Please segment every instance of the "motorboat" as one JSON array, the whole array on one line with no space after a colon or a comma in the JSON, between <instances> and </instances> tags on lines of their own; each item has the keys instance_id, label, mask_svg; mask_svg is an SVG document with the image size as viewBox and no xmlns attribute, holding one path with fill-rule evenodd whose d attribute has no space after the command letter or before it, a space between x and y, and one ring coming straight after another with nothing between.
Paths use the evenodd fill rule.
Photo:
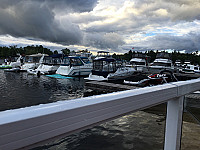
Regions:
<instances>
[{"instance_id":1,"label":"motorboat","mask_svg":"<svg viewBox=\"0 0 200 150\"><path fill-rule=\"evenodd\" d=\"M130 60L129 64L126 65L126 67L132 67L136 69L137 71L144 72L148 72L148 57L141 53L138 53L134 54L132 59Z\"/></svg>"},{"instance_id":2,"label":"motorboat","mask_svg":"<svg viewBox=\"0 0 200 150\"><path fill-rule=\"evenodd\" d=\"M188 64L182 69L182 73L184 73L189 74L200 73L200 66L190 65L192 64Z\"/></svg>"},{"instance_id":3,"label":"motorboat","mask_svg":"<svg viewBox=\"0 0 200 150\"><path fill-rule=\"evenodd\" d=\"M20 68L19 67L15 67L15 68L4 69L5 72L19 72L20 70Z\"/></svg>"},{"instance_id":4,"label":"motorboat","mask_svg":"<svg viewBox=\"0 0 200 150\"><path fill-rule=\"evenodd\" d=\"M13 67L11 68L17 68L12 70L18 70L19 66L20 68L23 62L23 56L21 54L17 59L16 61L10 62L10 64L9 65Z\"/></svg>"},{"instance_id":5,"label":"motorboat","mask_svg":"<svg viewBox=\"0 0 200 150\"><path fill-rule=\"evenodd\" d=\"M105 81L104 80L108 81L115 80L119 80L124 79L131 76L136 70L134 68L126 67L121 66L116 64L116 59L112 58L100 57L96 57L93 61L93 67L92 71L89 76L89 77L84 79L89 80Z\"/></svg>"},{"instance_id":6,"label":"motorboat","mask_svg":"<svg viewBox=\"0 0 200 150\"><path fill-rule=\"evenodd\" d=\"M64 57L62 62L58 69L57 68L56 74L58 74L68 76L88 76L90 73L92 69L92 64L87 57L67 56L69 57Z\"/></svg>"},{"instance_id":7,"label":"motorboat","mask_svg":"<svg viewBox=\"0 0 200 150\"><path fill-rule=\"evenodd\" d=\"M147 76L148 77L136 82L124 80L124 84L129 84L141 87L148 86L150 86L162 84L174 81L178 81L178 80L174 74L173 73L173 72L166 70L164 71L159 72L161 73L154 73Z\"/></svg>"},{"instance_id":8,"label":"motorboat","mask_svg":"<svg viewBox=\"0 0 200 150\"><path fill-rule=\"evenodd\" d=\"M152 73L160 73L162 71L166 70L174 72L175 70L175 68L172 62L169 58L169 54L167 53L158 53L157 58L152 62L154 63L150 64L149 68L149 72Z\"/></svg>"},{"instance_id":9,"label":"motorboat","mask_svg":"<svg viewBox=\"0 0 200 150\"><path fill-rule=\"evenodd\" d=\"M42 63L40 64L39 65L36 69L29 69L27 70L28 74L34 74L32 75L40 74L44 75L45 74L54 74L56 72L60 65L62 61L62 58L65 56L62 54L53 54L55 55L45 56Z\"/></svg>"},{"instance_id":10,"label":"motorboat","mask_svg":"<svg viewBox=\"0 0 200 150\"><path fill-rule=\"evenodd\" d=\"M43 54L39 53L37 54L29 55L25 56L25 61L23 65L21 67L20 71L27 71L29 69L33 69L33 70L37 68L38 68L39 65L42 64L45 56L49 56L47 54Z\"/></svg>"},{"instance_id":11,"label":"motorboat","mask_svg":"<svg viewBox=\"0 0 200 150\"><path fill-rule=\"evenodd\" d=\"M3 65L5 64L1 65L0 64L0 69L11 69L13 67L9 65Z\"/></svg>"}]
</instances>

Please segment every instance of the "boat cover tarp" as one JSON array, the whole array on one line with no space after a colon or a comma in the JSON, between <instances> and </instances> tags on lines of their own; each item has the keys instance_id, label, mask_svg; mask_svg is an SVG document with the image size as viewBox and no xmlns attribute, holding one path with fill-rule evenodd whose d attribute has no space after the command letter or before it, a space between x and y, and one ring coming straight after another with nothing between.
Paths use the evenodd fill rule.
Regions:
<instances>
[{"instance_id":1,"label":"boat cover tarp","mask_svg":"<svg viewBox=\"0 0 200 150\"><path fill-rule=\"evenodd\" d=\"M73 79L73 77L61 76L63 75L58 74L54 74L52 75L46 75L46 76L59 79Z\"/></svg>"}]
</instances>

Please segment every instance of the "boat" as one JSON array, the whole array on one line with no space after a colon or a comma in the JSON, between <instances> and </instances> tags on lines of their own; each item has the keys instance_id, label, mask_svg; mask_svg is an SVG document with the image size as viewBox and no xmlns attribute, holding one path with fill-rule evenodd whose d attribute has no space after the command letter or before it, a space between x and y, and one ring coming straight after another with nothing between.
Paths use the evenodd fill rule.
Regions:
<instances>
[{"instance_id":1,"label":"boat","mask_svg":"<svg viewBox=\"0 0 200 150\"><path fill-rule=\"evenodd\" d=\"M107 80L105 81L121 80L126 78L132 75L136 70L134 68L126 67L121 66L116 64L116 59L112 58L101 57L97 56L93 61L93 67L92 71L89 76L89 77L84 79L88 80L92 80L101 81Z\"/></svg>"},{"instance_id":2,"label":"boat","mask_svg":"<svg viewBox=\"0 0 200 150\"><path fill-rule=\"evenodd\" d=\"M16 68L4 69L5 72L19 72L20 70L19 66L18 68L17 66Z\"/></svg>"},{"instance_id":3,"label":"boat","mask_svg":"<svg viewBox=\"0 0 200 150\"><path fill-rule=\"evenodd\" d=\"M47 56L47 54L43 54L39 53L37 54L29 55L25 56L25 61L23 65L21 67L20 71L26 71L31 69L33 70L37 68L40 64L42 64L43 61L45 56Z\"/></svg>"},{"instance_id":4,"label":"boat","mask_svg":"<svg viewBox=\"0 0 200 150\"><path fill-rule=\"evenodd\" d=\"M182 68L181 72L187 74L189 74L200 73L200 66L193 65L189 64L188 64L183 68Z\"/></svg>"},{"instance_id":5,"label":"boat","mask_svg":"<svg viewBox=\"0 0 200 150\"><path fill-rule=\"evenodd\" d=\"M0 65L0 69L11 69L13 67L10 65L6 65L2 64L4 65Z\"/></svg>"},{"instance_id":6,"label":"boat","mask_svg":"<svg viewBox=\"0 0 200 150\"><path fill-rule=\"evenodd\" d=\"M17 68L12 70L17 70L20 66L21 68L21 66L23 62L23 56L21 54L17 59L16 61L10 62L10 64L9 65L13 67L11 68Z\"/></svg>"},{"instance_id":7,"label":"boat","mask_svg":"<svg viewBox=\"0 0 200 150\"><path fill-rule=\"evenodd\" d=\"M55 55L45 56L42 63L40 64L39 65L36 69L29 69L27 70L28 74L34 74L32 75L40 74L44 75L51 74L55 74L55 73L59 67L61 63L62 59L64 55L62 54L53 54Z\"/></svg>"},{"instance_id":8,"label":"boat","mask_svg":"<svg viewBox=\"0 0 200 150\"><path fill-rule=\"evenodd\" d=\"M139 53L135 53L137 54L134 54L132 59L130 60L129 64L126 65L126 67L132 67L134 68L138 71L143 72L148 72L148 58L150 57L143 55L145 54Z\"/></svg>"},{"instance_id":9,"label":"boat","mask_svg":"<svg viewBox=\"0 0 200 150\"><path fill-rule=\"evenodd\" d=\"M154 73L147 76L147 78L141 80L136 82L124 80L124 84L129 84L141 87L150 86L162 84L174 81L178 81L178 80L174 74L173 73L173 72L167 70L163 70L165 71L161 71L160 73Z\"/></svg>"},{"instance_id":10,"label":"boat","mask_svg":"<svg viewBox=\"0 0 200 150\"><path fill-rule=\"evenodd\" d=\"M92 64L87 57L70 56L66 57L64 57L63 60L60 65L56 72L56 74L64 75L67 76L88 76L90 73L92 69Z\"/></svg>"},{"instance_id":11,"label":"boat","mask_svg":"<svg viewBox=\"0 0 200 150\"><path fill-rule=\"evenodd\" d=\"M155 60L154 60L152 64L150 64L149 68L149 72L152 73L160 73L162 71L166 70L174 72L176 70L172 62L169 58L170 58L168 53L165 53L161 52L163 53L158 53Z\"/></svg>"}]
</instances>

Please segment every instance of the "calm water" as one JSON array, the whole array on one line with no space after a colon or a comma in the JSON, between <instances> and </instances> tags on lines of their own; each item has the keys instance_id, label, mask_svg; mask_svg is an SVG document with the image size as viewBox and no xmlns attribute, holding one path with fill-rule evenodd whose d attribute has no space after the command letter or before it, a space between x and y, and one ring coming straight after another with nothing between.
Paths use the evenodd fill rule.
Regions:
<instances>
[{"instance_id":1,"label":"calm water","mask_svg":"<svg viewBox=\"0 0 200 150\"><path fill-rule=\"evenodd\" d=\"M164 122L165 116L161 114L159 115L149 113L140 111L139 112L133 113L100 125L66 137L33 149L36 150L47 150L45 149L54 150L148 150L158 150L163 149L164 129ZM53 102L60 100L68 100L83 96L85 91L84 88L84 79L56 79L43 76L39 78L33 75L27 75L27 73L17 73L5 72L5 74L3 70L0 70L0 111L17 108Z\"/></svg>"},{"instance_id":2,"label":"calm water","mask_svg":"<svg viewBox=\"0 0 200 150\"><path fill-rule=\"evenodd\" d=\"M48 103L53 102L60 100L67 100L77 98L83 96L84 90L84 80L80 78L70 79L59 79L51 78L46 76L42 76L38 77L33 75L29 75L25 72L17 73L9 72L5 72L2 70L0 70L0 111L16 108L29 106Z\"/></svg>"}]
</instances>

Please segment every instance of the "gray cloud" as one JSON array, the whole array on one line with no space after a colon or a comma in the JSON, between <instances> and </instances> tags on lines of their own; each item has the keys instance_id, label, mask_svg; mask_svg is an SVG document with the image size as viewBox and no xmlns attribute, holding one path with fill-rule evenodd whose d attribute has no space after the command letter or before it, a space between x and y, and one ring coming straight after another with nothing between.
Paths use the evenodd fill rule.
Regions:
<instances>
[{"instance_id":1,"label":"gray cloud","mask_svg":"<svg viewBox=\"0 0 200 150\"><path fill-rule=\"evenodd\" d=\"M125 43L122 38L122 36L116 33L107 33L103 34L101 33L97 33L93 34L90 33L86 35L84 42L85 46L90 46L95 47L101 49L107 50L108 49L115 49L113 50L118 51L118 47L121 45L125 44Z\"/></svg>"},{"instance_id":2,"label":"gray cloud","mask_svg":"<svg viewBox=\"0 0 200 150\"><path fill-rule=\"evenodd\" d=\"M142 50L147 49L174 49L181 50L185 49L189 51L200 49L199 40L199 32L192 32L183 36L174 36L169 34L167 35L160 34L151 36L151 39L146 40L139 37L139 40L132 39L133 43L131 41L128 37L134 37L131 35L144 35L143 33L147 32L160 31L164 28L172 27L181 22L192 22L200 19L200 0L162 0L158 1L150 0L137 0L125 2L124 0L116 1L110 0L106 1L96 0L28 0L1 0L0 5L0 35L8 34L17 37L22 37L59 43L65 45L76 45L92 47L100 49L111 49L114 51L118 52L123 49L126 50L130 48L125 41L128 41L128 45L138 46L138 49ZM106 10L112 10L116 11L121 10L112 17L112 13L105 15ZM95 6L100 6L93 12ZM104 16L102 16L101 11L104 11ZM188 25L185 29L189 28Z\"/></svg>"},{"instance_id":3,"label":"gray cloud","mask_svg":"<svg viewBox=\"0 0 200 150\"><path fill-rule=\"evenodd\" d=\"M180 51L185 50L187 52L192 52L200 49L200 32L191 32L183 36L177 36L166 34L158 35L146 41L147 45L146 44L146 48L151 49L157 50L161 50L172 49Z\"/></svg>"},{"instance_id":4,"label":"gray cloud","mask_svg":"<svg viewBox=\"0 0 200 150\"><path fill-rule=\"evenodd\" d=\"M82 0L70 1L72 0L62 0L58 1L54 0L18 0L14 1L10 0L2 0L0 7L0 35L7 34L11 35L15 37L30 37L43 40L64 44L79 44L82 40L83 34L78 25L74 24L69 20L65 20L61 22L55 19L56 14L56 10L64 9L69 11L78 12L91 11L97 2L93 0L88 0L83 2Z\"/></svg>"}]
</instances>

